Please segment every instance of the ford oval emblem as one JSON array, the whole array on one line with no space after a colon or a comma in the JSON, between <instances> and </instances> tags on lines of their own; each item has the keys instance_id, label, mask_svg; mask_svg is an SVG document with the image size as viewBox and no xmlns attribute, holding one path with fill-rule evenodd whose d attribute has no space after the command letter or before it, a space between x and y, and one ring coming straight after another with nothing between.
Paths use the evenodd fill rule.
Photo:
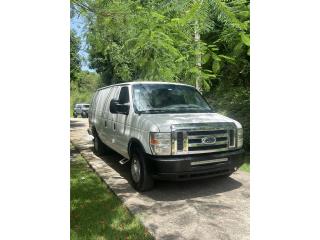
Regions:
<instances>
[{"instance_id":1,"label":"ford oval emblem","mask_svg":"<svg viewBox=\"0 0 320 240\"><path fill-rule=\"evenodd\" d=\"M201 140L203 144L212 144L216 143L216 138L214 137L203 137Z\"/></svg>"}]
</instances>

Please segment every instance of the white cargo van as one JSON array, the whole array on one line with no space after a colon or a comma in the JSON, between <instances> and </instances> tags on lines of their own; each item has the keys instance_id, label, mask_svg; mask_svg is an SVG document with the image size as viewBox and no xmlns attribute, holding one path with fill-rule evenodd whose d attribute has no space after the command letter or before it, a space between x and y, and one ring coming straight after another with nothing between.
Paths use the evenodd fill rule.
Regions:
<instances>
[{"instance_id":1,"label":"white cargo van","mask_svg":"<svg viewBox=\"0 0 320 240\"><path fill-rule=\"evenodd\" d=\"M94 148L97 154L103 154L106 149L110 148L122 155L131 165L132 184L139 191L152 189L155 179L181 180L219 176L230 176L243 162L243 131L240 123L215 112L197 90L190 85L162 82L129 82L105 87L97 90L93 96L89 111L89 132L94 138Z\"/></svg>"}]
</instances>

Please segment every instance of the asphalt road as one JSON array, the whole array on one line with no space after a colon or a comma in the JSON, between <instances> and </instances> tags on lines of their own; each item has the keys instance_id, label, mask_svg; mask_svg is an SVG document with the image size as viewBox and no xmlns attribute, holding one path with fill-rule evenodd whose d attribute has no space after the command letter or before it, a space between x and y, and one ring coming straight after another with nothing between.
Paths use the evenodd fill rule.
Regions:
<instances>
[{"instance_id":1,"label":"asphalt road","mask_svg":"<svg viewBox=\"0 0 320 240\"><path fill-rule=\"evenodd\" d=\"M87 132L88 124L88 119L71 119L70 127L71 133L71 141L81 153L88 163L118 196L133 214L137 215L153 236L157 239L191 239L212 240L219 239L223 240L234 239L249 239L250 223L249 219L250 199L250 178L247 172L238 171L228 178L214 178L181 182L157 182L154 190L144 193L138 193L130 185L130 173L128 165L121 165L117 162L123 157L115 153L109 154L101 158L96 156L92 151L92 142L90 137Z\"/></svg>"}]
</instances>

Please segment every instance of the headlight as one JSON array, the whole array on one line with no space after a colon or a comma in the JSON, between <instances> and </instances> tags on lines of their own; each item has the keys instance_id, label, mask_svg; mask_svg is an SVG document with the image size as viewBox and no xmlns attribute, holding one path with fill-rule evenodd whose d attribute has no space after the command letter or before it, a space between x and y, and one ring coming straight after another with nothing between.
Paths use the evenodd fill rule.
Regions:
<instances>
[{"instance_id":1,"label":"headlight","mask_svg":"<svg viewBox=\"0 0 320 240\"><path fill-rule=\"evenodd\" d=\"M243 130L242 128L238 128L237 131L237 148L241 148L243 145Z\"/></svg>"},{"instance_id":2,"label":"headlight","mask_svg":"<svg viewBox=\"0 0 320 240\"><path fill-rule=\"evenodd\" d=\"M171 155L171 133L150 133L150 146L153 154L156 155Z\"/></svg>"}]
</instances>

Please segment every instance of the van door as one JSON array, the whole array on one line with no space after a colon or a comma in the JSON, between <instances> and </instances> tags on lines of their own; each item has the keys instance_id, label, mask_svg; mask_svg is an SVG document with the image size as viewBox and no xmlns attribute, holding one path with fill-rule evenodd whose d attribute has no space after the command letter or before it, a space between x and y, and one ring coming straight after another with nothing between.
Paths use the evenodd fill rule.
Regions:
<instances>
[{"instance_id":1,"label":"van door","mask_svg":"<svg viewBox=\"0 0 320 240\"><path fill-rule=\"evenodd\" d=\"M91 114L92 119L91 121L92 125L96 126L97 118L97 108L100 97L101 99L102 92L100 89L95 96L93 102L92 106L91 104L92 110L92 116Z\"/></svg>"},{"instance_id":2,"label":"van door","mask_svg":"<svg viewBox=\"0 0 320 240\"><path fill-rule=\"evenodd\" d=\"M118 150L115 144L116 126L116 120L117 114L112 114L110 111L110 101L115 98L117 99L118 97L119 92L120 88L119 86L113 86L111 90L108 98L107 103L104 109L104 135L103 137L105 141L106 146L107 145L114 150L118 152Z\"/></svg>"},{"instance_id":3,"label":"van door","mask_svg":"<svg viewBox=\"0 0 320 240\"><path fill-rule=\"evenodd\" d=\"M89 109L88 113L89 125L90 129L93 124L93 121L95 112L96 100L98 93L99 92L95 92L92 98Z\"/></svg>"},{"instance_id":4,"label":"van door","mask_svg":"<svg viewBox=\"0 0 320 240\"><path fill-rule=\"evenodd\" d=\"M129 114L128 115L122 114L117 114L116 128L115 143L116 147L118 150L118 152L127 158L129 157L127 149L130 136L130 127L133 109L132 104L130 93L129 86L122 86L120 90L118 100L120 104L129 104L130 106Z\"/></svg>"},{"instance_id":5,"label":"van door","mask_svg":"<svg viewBox=\"0 0 320 240\"><path fill-rule=\"evenodd\" d=\"M101 92L98 97L96 107L96 114L95 112L96 118L95 127L101 140L103 141L104 143L103 139L101 139L101 137L103 133L104 128L104 124L102 120L103 110L103 106L105 105L106 99L108 95L108 89L103 89L99 91Z\"/></svg>"},{"instance_id":6,"label":"van door","mask_svg":"<svg viewBox=\"0 0 320 240\"><path fill-rule=\"evenodd\" d=\"M111 87L107 89L105 101L103 107L101 119L102 128L101 129L101 135L100 137L102 141L103 142L108 145L112 144L111 143L110 139L110 135L111 133L109 132L108 121L109 110L110 100L112 97L114 93L115 87Z\"/></svg>"}]
</instances>

